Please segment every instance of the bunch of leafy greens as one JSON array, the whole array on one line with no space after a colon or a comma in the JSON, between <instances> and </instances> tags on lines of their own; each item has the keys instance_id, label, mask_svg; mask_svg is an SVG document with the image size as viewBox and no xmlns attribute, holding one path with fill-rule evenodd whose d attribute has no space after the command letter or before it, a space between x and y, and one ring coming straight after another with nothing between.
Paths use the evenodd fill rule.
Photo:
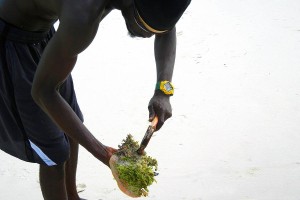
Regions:
<instances>
[{"instance_id":1,"label":"bunch of leafy greens","mask_svg":"<svg viewBox=\"0 0 300 200\"><path fill-rule=\"evenodd\" d=\"M116 169L118 173L119 177L121 181L125 182L129 190L138 196L147 196L149 191L147 188L149 186L155 181L156 181L154 177L156 173L158 164L157 165L157 160L149 156L144 152L142 156L137 153L139 146L138 142L134 140L132 135L130 133L122 142L122 144L118 146L119 148L116 154L118 157L118 161L116 164Z\"/></svg>"}]
</instances>

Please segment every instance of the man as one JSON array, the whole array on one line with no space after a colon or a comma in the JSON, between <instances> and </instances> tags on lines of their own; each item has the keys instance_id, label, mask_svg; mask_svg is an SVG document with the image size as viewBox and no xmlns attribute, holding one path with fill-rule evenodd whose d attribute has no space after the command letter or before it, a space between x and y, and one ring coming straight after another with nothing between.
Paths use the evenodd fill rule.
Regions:
<instances>
[{"instance_id":1,"label":"man","mask_svg":"<svg viewBox=\"0 0 300 200\"><path fill-rule=\"evenodd\" d=\"M171 117L171 107L169 99L173 92L173 87L171 83L175 59L176 45L176 34L175 25L189 4L191 0L91 0L87 1L75 0L2 0L0 4L0 46L1 50L0 59L0 149L22 160L40 164L40 184L44 199L51 200L80 199L76 191L76 171L78 152L78 143L88 150L95 157L108 166L110 158L116 149L104 145L96 139L83 123L83 118L77 102L70 73L75 65L78 54L89 46L96 34L100 22L111 10L116 9L121 11L126 23L128 31L132 36L145 37L155 36L154 44L157 75L156 89L149 103L149 118L151 122L156 115L158 119L157 130L161 128L165 121ZM58 19L60 23L56 33L54 33L53 25Z\"/></svg>"}]
</instances>

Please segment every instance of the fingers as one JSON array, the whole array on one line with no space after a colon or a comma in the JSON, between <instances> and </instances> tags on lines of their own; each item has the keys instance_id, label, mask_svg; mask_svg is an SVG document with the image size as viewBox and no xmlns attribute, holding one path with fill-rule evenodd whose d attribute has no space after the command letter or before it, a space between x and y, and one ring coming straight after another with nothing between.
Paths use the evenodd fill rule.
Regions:
<instances>
[{"instance_id":1,"label":"fingers","mask_svg":"<svg viewBox=\"0 0 300 200\"><path fill-rule=\"evenodd\" d=\"M156 115L158 118L158 122L156 126L156 131L158 131L163 125L166 120L172 116L172 108L170 104L169 99L164 96L155 95L150 101L148 106L149 114L149 121L152 122Z\"/></svg>"},{"instance_id":2,"label":"fingers","mask_svg":"<svg viewBox=\"0 0 300 200\"><path fill-rule=\"evenodd\" d=\"M156 111L152 105L150 105L149 107L148 105L149 115L149 121L152 122L156 115L158 117L158 121L156 127L156 131L157 131L163 126L164 122L172 116L172 113L166 111L158 110Z\"/></svg>"},{"instance_id":3,"label":"fingers","mask_svg":"<svg viewBox=\"0 0 300 200\"><path fill-rule=\"evenodd\" d=\"M158 115L158 122L156 127L156 131L157 131L163 126L165 121L171 117L173 115L170 113L166 113L164 112L160 115Z\"/></svg>"},{"instance_id":4,"label":"fingers","mask_svg":"<svg viewBox=\"0 0 300 200\"><path fill-rule=\"evenodd\" d=\"M149 121L152 122L156 115L158 117L158 121L156 127L156 131L160 129L164 123L165 119L164 120L164 115L161 114L161 112L157 112L157 114L154 109L154 106L150 105L148 106L149 114Z\"/></svg>"}]
</instances>

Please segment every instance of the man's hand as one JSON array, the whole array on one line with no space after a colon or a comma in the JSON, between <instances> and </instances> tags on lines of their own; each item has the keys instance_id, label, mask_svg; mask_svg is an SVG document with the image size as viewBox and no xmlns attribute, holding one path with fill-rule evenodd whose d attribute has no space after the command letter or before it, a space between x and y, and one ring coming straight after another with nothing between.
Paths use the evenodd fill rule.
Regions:
<instances>
[{"instance_id":1,"label":"man's hand","mask_svg":"<svg viewBox=\"0 0 300 200\"><path fill-rule=\"evenodd\" d=\"M172 108L170 102L170 96L165 95L164 93L158 90L156 90L154 95L151 99L148 106L149 114L149 121L151 122L154 118L156 115L158 118L158 123L156 127L156 131L160 129L166 120L172 116Z\"/></svg>"}]
</instances>

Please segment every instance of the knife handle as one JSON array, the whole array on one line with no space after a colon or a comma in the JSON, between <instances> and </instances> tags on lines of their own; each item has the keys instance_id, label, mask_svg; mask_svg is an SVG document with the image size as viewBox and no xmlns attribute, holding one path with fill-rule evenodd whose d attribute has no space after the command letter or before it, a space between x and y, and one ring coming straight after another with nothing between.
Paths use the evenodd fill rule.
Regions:
<instances>
[{"instance_id":1,"label":"knife handle","mask_svg":"<svg viewBox=\"0 0 300 200\"><path fill-rule=\"evenodd\" d=\"M156 129L156 127L158 122L158 118L159 117L155 116L151 123L151 126Z\"/></svg>"}]
</instances>

